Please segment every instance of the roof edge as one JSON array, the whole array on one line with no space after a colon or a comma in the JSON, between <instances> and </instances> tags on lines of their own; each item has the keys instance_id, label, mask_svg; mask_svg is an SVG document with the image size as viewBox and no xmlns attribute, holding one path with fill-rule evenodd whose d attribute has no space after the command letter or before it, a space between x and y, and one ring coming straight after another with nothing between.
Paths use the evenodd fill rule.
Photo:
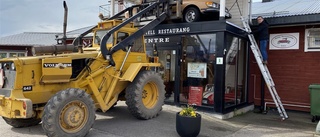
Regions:
<instances>
[{"instance_id":1,"label":"roof edge","mask_svg":"<svg viewBox=\"0 0 320 137\"><path fill-rule=\"evenodd\" d=\"M320 24L320 14L312 14L308 15L301 15L293 16L281 17L277 17L265 18L271 27L272 26L291 25L300 24L311 24L316 23ZM256 19L253 19L253 26L254 26L258 25Z\"/></svg>"}]
</instances>

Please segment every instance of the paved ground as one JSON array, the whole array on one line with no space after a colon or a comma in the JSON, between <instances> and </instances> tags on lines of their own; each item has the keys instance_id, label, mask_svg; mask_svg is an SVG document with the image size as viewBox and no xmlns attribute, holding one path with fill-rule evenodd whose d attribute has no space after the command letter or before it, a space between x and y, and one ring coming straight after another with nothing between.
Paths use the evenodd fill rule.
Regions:
<instances>
[{"instance_id":1,"label":"paved ground","mask_svg":"<svg viewBox=\"0 0 320 137\"><path fill-rule=\"evenodd\" d=\"M271 111L267 114L258 114L251 112L237 116L227 120L220 120L207 113L202 113L202 124L201 131L198 137L226 137L224 136L233 137L314 137L315 129L318 123L312 123L310 114L302 112L288 112L289 117L290 118L284 121L280 121L277 111ZM179 137L175 130L175 114L181 109L177 107L168 105L164 106L163 110L158 117L150 120L139 120L131 116L124 103L120 102L115 108L105 113L97 113L97 118L93 127L87 136L88 137ZM1 119L0 122L0 134L4 137L18 137L22 136L27 137L41 137L45 136L43 131L41 125L27 128L13 128L8 125Z\"/></svg>"}]
</instances>

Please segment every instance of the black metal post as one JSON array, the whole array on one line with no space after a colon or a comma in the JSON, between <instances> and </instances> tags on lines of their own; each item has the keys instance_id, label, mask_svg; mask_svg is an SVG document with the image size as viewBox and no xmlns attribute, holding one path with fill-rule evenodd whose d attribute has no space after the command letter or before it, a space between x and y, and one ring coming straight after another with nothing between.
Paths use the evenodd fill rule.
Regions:
<instances>
[{"instance_id":1,"label":"black metal post","mask_svg":"<svg viewBox=\"0 0 320 137\"><path fill-rule=\"evenodd\" d=\"M216 65L214 73L215 79L214 86L215 84L214 91L214 108L216 112L220 113L224 113L224 107L225 85L225 59L224 52L226 40L225 39L225 32L220 32L216 33L216 40L217 38L216 45Z\"/></svg>"}]
</instances>

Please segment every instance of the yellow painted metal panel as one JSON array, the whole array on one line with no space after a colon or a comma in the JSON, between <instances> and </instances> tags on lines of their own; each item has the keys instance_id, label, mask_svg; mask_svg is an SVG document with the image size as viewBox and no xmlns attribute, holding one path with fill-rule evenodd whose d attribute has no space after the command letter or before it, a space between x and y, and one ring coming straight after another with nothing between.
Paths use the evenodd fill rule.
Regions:
<instances>
[{"instance_id":1,"label":"yellow painted metal panel","mask_svg":"<svg viewBox=\"0 0 320 137\"><path fill-rule=\"evenodd\" d=\"M16 99L0 96L1 97L1 101L4 102L1 106L0 104L0 116L6 117L9 118L31 118L33 113L31 100L27 99Z\"/></svg>"},{"instance_id":2,"label":"yellow painted metal panel","mask_svg":"<svg viewBox=\"0 0 320 137\"><path fill-rule=\"evenodd\" d=\"M54 58L46 58L42 59L42 75L41 82L46 83L57 83L68 82L70 81L70 77L72 73L72 61L70 57L56 57Z\"/></svg>"},{"instance_id":3,"label":"yellow painted metal panel","mask_svg":"<svg viewBox=\"0 0 320 137\"><path fill-rule=\"evenodd\" d=\"M131 81L131 83L140 70L142 66L142 63L132 63L124 74L122 78L124 80Z\"/></svg>"},{"instance_id":4,"label":"yellow painted metal panel","mask_svg":"<svg viewBox=\"0 0 320 137\"><path fill-rule=\"evenodd\" d=\"M160 65L160 63L132 63L126 71L121 79L121 81L128 81L132 82L136 76L143 66L148 67L159 67Z\"/></svg>"}]
</instances>

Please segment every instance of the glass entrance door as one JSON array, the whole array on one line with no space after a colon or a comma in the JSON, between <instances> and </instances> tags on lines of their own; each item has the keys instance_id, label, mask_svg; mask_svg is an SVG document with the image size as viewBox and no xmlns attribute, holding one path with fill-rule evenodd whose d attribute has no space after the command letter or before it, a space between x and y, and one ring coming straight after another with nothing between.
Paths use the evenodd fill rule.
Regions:
<instances>
[{"instance_id":1,"label":"glass entrance door","mask_svg":"<svg viewBox=\"0 0 320 137\"><path fill-rule=\"evenodd\" d=\"M147 38L146 42L147 44L147 54L151 57L157 55L159 59L159 63L162 65L157 70L160 74L164 82L165 88L165 103L168 104L178 104L179 102L180 80L181 51L181 36L169 36L171 37L161 38L163 37L157 38ZM155 39L160 40L156 42L151 40ZM163 39L167 39L166 41L162 41Z\"/></svg>"},{"instance_id":2,"label":"glass entrance door","mask_svg":"<svg viewBox=\"0 0 320 137\"><path fill-rule=\"evenodd\" d=\"M179 88L175 86L179 84L180 83L175 83L179 81L177 80L176 80L179 68L177 68L178 60L177 50L175 49L158 49L159 62L161 63L161 67L160 67L159 71L164 81L166 94L165 92L165 102L168 103L174 103L175 101L175 91L179 90L175 88Z\"/></svg>"}]
</instances>

